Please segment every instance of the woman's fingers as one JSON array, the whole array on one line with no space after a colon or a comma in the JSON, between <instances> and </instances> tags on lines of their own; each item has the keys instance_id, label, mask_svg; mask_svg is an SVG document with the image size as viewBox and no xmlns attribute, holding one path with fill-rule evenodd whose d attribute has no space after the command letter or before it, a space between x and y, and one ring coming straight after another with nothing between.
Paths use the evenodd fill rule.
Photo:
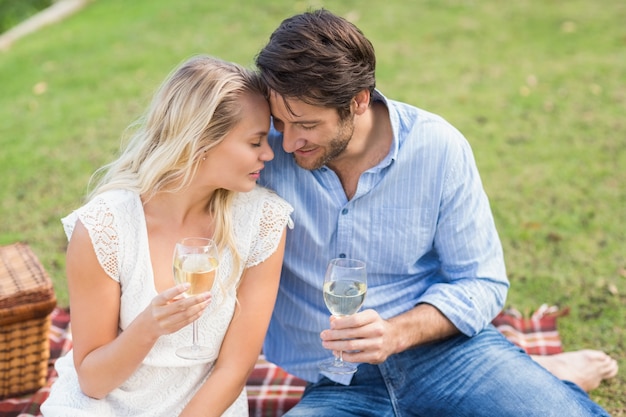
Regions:
<instances>
[{"instance_id":1,"label":"woman's fingers","mask_svg":"<svg viewBox=\"0 0 626 417\"><path fill-rule=\"evenodd\" d=\"M189 284L180 284L164 291L156 296L151 303L151 314L153 318L157 323L163 334L172 333L184 327L200 317L211 301L211 294L208 292L188 297L183 294L189 288Z\"/></svg>"}]
</instances>

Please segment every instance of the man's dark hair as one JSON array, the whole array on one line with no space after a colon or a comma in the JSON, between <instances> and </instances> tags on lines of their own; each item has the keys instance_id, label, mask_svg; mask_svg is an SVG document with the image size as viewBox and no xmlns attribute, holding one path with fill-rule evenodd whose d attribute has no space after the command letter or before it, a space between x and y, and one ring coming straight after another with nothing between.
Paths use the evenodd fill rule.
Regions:
<instances>
[{"instance_id":1,"label":"man's dark hair","mask_svg":"<svg viewBox=\"0 0 626 417\"><path fill-rule=\"evenodd\" d=\"M256 65L260 71L263 79L270 88L285 98L295 98L312 105L335 108L343 119L350 113L350 102L356 94L365 89L373 92L375 85L375 55L373 45L354 24L324 9L304 13L285 19L270 37L269 42L256 57Z\"/></svg>"}]
</instances>

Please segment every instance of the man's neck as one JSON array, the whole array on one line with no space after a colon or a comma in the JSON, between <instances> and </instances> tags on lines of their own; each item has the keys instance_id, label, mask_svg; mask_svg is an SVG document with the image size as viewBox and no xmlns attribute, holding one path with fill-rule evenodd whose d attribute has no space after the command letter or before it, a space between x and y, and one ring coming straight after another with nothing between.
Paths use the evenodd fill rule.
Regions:
<instances>
[{"instance_id":1,"label":"man's neck","mask_svg":"<svg viewBox=\"0 0 626 417\"><path fill-rule=\"evenodd\" d=\"M387 107L382 103L375 100L366 112L355 118L355 128L352 139L344 154L327 165L338 175L349 201L355 194L361 174L381 162L389 152L393 135Z\"/></svg>"}]
</instances>

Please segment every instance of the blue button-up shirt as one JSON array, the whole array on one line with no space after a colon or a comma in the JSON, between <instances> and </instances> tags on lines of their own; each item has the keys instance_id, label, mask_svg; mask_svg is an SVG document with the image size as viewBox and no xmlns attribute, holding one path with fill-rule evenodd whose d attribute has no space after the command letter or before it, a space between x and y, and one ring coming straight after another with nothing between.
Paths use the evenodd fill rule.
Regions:
<instances>
[{"instance_id":1,"label":"blue button-up shirt","mask_svg":"<svg viewBox=\"0 0 626 417\"><path fill-rule=\"evenodd\" d=\"M470 146L462 134L440 117L417 108L387 99L377 92L374 97L388 106L393 132L393 140L389 152L381 162L361 175L355 196L348 201L337 175L326 166L312 172L298 167L291 154L284 153L280 133L272 131L270 141L276 156L262 172L261 184L271 188L293 205L295 228L288 233L279 294L264 346L265 356L289 372L309 381L316 381L319 377L318 362L333 355L321 346L320 331L329 328L329 312L324 303L322 292L324 272L329 260L338 257L359 258L367 263L368 288L363 309L374 309L385 319L407 312L419 303L429 303L437 308L466 335L472 336L488 325L503 306L508 287L501 245ZM328 376L346 384L352 376Z\"/></svg>"}]
</instances>

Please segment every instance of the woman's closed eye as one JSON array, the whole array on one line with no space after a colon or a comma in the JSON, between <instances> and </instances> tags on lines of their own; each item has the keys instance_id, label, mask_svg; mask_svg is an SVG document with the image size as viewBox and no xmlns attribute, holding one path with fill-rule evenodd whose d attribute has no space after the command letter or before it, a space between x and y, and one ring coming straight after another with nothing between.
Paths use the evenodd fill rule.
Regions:
<instances>
[{"instance_id":1,"label":"woman's closed eye","mask_svg":"<svg viewBox=\"0 0 626 417\"><path fill-rule=\"evenodd\" d=\"M254 147L260 147L264 144L262 143L267 140L267 136L265 133L264 135L260 135L257 140L251 142L251 145Z\"/></svg>"}]
</instances>

